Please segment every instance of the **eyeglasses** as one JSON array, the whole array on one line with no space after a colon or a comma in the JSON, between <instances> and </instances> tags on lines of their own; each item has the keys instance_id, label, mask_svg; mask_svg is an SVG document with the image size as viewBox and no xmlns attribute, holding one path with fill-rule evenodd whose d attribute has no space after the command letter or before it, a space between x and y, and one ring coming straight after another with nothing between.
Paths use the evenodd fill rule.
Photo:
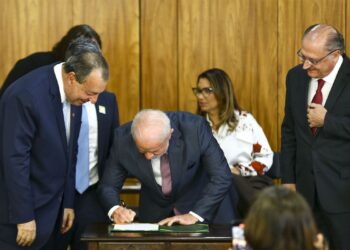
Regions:
<instances>
[{"instance_id":1,"label":"eyeglasses","mask_svg":"<svg viewBox=\"0 0 350 250\"><path fill-rule=\"evenodd\" d=\"M314 59L306 57L301 53L301 49L300 48L297 52L297 55L303 63L306 61L308 61L310 64L315 65L319 64L322 61L327 57L336 51L340 49L337 49L330 52L326 55L323 57L319 59Z\"/></svg>"},{"instance_id":2,"label":"eyeglasses","mask_svg":"<svg viewBox=\"0 0 350 250\"><path fill-rule=\"evenodd\" d=\"M214 92L214 89L212 87L208 87L204 88L193 87L192 90L194 94L194 95L199 96L197 95L201 94L205 97L209 96L210 94Z\"/></svg>"}]
</instances>

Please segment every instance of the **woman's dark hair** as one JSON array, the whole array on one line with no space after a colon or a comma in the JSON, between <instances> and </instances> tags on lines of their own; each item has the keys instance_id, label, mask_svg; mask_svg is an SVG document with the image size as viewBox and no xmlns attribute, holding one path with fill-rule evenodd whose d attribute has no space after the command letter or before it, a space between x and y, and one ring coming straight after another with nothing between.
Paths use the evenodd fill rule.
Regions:
<instances>
[{"instance_id":1,"label":"woman's dark hair","mask_svg":"<svg viewBox=\"0 0 350 250\"><path fill-rule=\"evenodd\" d=\"M61 40L55 44L52 50L53 53L57 61L64 61L64 59L65 53L70 43L76 39L81 37L88 38L93 40L98 44L101 49L102 47L102 43L100 37L94 29L88 25L84 24L80 24L82 25L77 25L71 28Z\"/></svg>"},{"instance_id":2,"label":"woman's dark hair","mask_svg":"<svg viewBox=\"0 0 350 250\"><path fill-rule=\"evenodd\" d=\"M230 78L225 71L217 68L213 68L205 71L200 74L197 79L197 85L200 79L206 79L210 82L212 89L213 87L214 92L213 92L218 102L219 106L219 114L220 122L217 124L215 124L215 127L219 128L222 124L227 123L230 131L234 130L238 123L238 120L235 114L235 110L242 111L238 103L234 90L232 82ZM197 103L197 114L202 116L206 116L206 112L202 111Z\"/></svg>"},{"instance_id":3,"label":"woman's dark hair","mask_svg":"<svg viewBox=\"0 0 350 250\"><path fill-rule=\"evenodd\" d=\"M260 193L257 199L253 204L245 220L245 237L249 245L255 250L312 250L316 249L314 243L316 242L317 230L311 210L302 196L298 193L281 186L274 186L265 189Z\"/></svg>"}]
</instances>

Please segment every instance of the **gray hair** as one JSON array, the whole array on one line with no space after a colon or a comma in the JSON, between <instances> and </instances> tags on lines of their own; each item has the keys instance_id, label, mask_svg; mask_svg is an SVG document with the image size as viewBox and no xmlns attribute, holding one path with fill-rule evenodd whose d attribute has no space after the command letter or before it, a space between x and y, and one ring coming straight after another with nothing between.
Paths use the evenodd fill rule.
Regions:
<instances>
[{"instance_id":1,"label":"gray hair","mask_svg":"<svg viewBox=\"0 0 350 250\"><path fill-rule=\"evenodd\" d=\"M166 114L162 111L153 109L144 109L137 113L134 118L131 127L131 133L134 140L135 140L141 136L143 131L145 131L151 129L156 129L158 133L154 135L155 139L162 140L164 140L169 134L171 130L171 127L170 120Z\"/></svg>"},{"instance_id":2,"label":"gray hair","mask_svg":"<svg viewBox=\"0 0 350 250\"><path fill-rule=\"evenodd\" d=\"M345 44L343 35L335 28L329 25L325 24L315 24L310 26L305 30L303 35L303 39L307 36L317 35L321 34L325 32L327 36L327 40L325 44L325 46L326 50L330 52L332 51L339 50L341 55L345 53Z\"/></svg>"},{"instance_id":3,"label":"gray hair","mask_svg":"<svg viewBox=\"0 0 350 250\"><path fill-rule=\"evenodd\" d=\"M97 43L91 39L85 38L78 38L71 43L68 48L65 55L65 63L63 64L63 68L66 73L73 72L75 73L78 82L82 83L89 74L95 69L102 69L102 77L104 81L108 81L109 75L109 70L107 62L103 56L101 51Z\"/></svg>"}]
</instances>

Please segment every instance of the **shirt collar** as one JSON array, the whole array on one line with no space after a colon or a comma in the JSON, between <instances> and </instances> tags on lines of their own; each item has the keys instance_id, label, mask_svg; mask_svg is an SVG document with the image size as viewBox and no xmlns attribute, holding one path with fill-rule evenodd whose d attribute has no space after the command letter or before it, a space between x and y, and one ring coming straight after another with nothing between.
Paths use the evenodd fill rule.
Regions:
<instances>
[{"instance_id":1,"label":"shirt collar","mask_svg":"<svg viewBox=\"0 0 350 250\"><path fill-rule=\"evenodd\" d=\"M66 101L67 101L66 95L64 91L64 85L62 76L63 64L64 63L61 63L54 66L54 70L55 76L57 80L60 94L62 104L63 103Z\"/></svg>"},{"instance_id":2,"label":"shirt collar","mask_svg":"<svg viewBox=\"0 0 350 250\"><path fill-rule=\"evenodd\" d=\"M332 83L334 82L339 70L341 65L343 61L343 57L341 56L339 56L338 60L334 68L333 69L326 77L322 78L325 82Z\"/></svg>"},{"instance_id":3,"label":"shirt collar","mask_svg":"<svg viewBox=\"0 0 350 250\"><path fill-rule=\"evenodd\" d=\"M207 120L209 124L212 129L213 134L219 136L219 137L223 137L227 136L230 132L229 131L229 127L227 123L222 124L219 128L218 131L215 131L213 128L213 124L210 119L208 114L206 114L206 120ZM237 115L236 112L235 110L235 115Z\"/></svg>"}]
</instances>

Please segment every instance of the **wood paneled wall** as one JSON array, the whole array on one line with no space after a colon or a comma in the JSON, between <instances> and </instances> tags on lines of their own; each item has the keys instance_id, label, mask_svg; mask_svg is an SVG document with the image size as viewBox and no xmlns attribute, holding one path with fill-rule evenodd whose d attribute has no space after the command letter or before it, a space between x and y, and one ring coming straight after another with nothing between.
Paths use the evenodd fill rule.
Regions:
<instances>
[{"instance_id":1,"label":"wood paneled wall","mask_svg":"<svg viewBox=\"0 0 350 250\"><path fill-rule=\"evenodd\" d=\"M1 54L0 85L17 60L34 52L48 50L60 39L71 26L82 23L86 23L94 27L101 36L103 44L103 51L110 65L111 76L108 89L118 96L121 123L131 120L140 108L157 108L165 110L182 110L194 112L196 108L196 101L191 92L198 74L207 69L214 67L222 68L231 76L237 96L242 107L254 115L263 128L274 150L278 150L280 146L280 128L284 113L285 78L287 70L298 63L296 52L300 46L301 35L305 28L314 23L323 22L336 26L345 36L348 46L350 42L350 26L346 18L350 12L350 0L165 0L25 0L0 0L0 48Z\"/></svg>"}]
</instances>

